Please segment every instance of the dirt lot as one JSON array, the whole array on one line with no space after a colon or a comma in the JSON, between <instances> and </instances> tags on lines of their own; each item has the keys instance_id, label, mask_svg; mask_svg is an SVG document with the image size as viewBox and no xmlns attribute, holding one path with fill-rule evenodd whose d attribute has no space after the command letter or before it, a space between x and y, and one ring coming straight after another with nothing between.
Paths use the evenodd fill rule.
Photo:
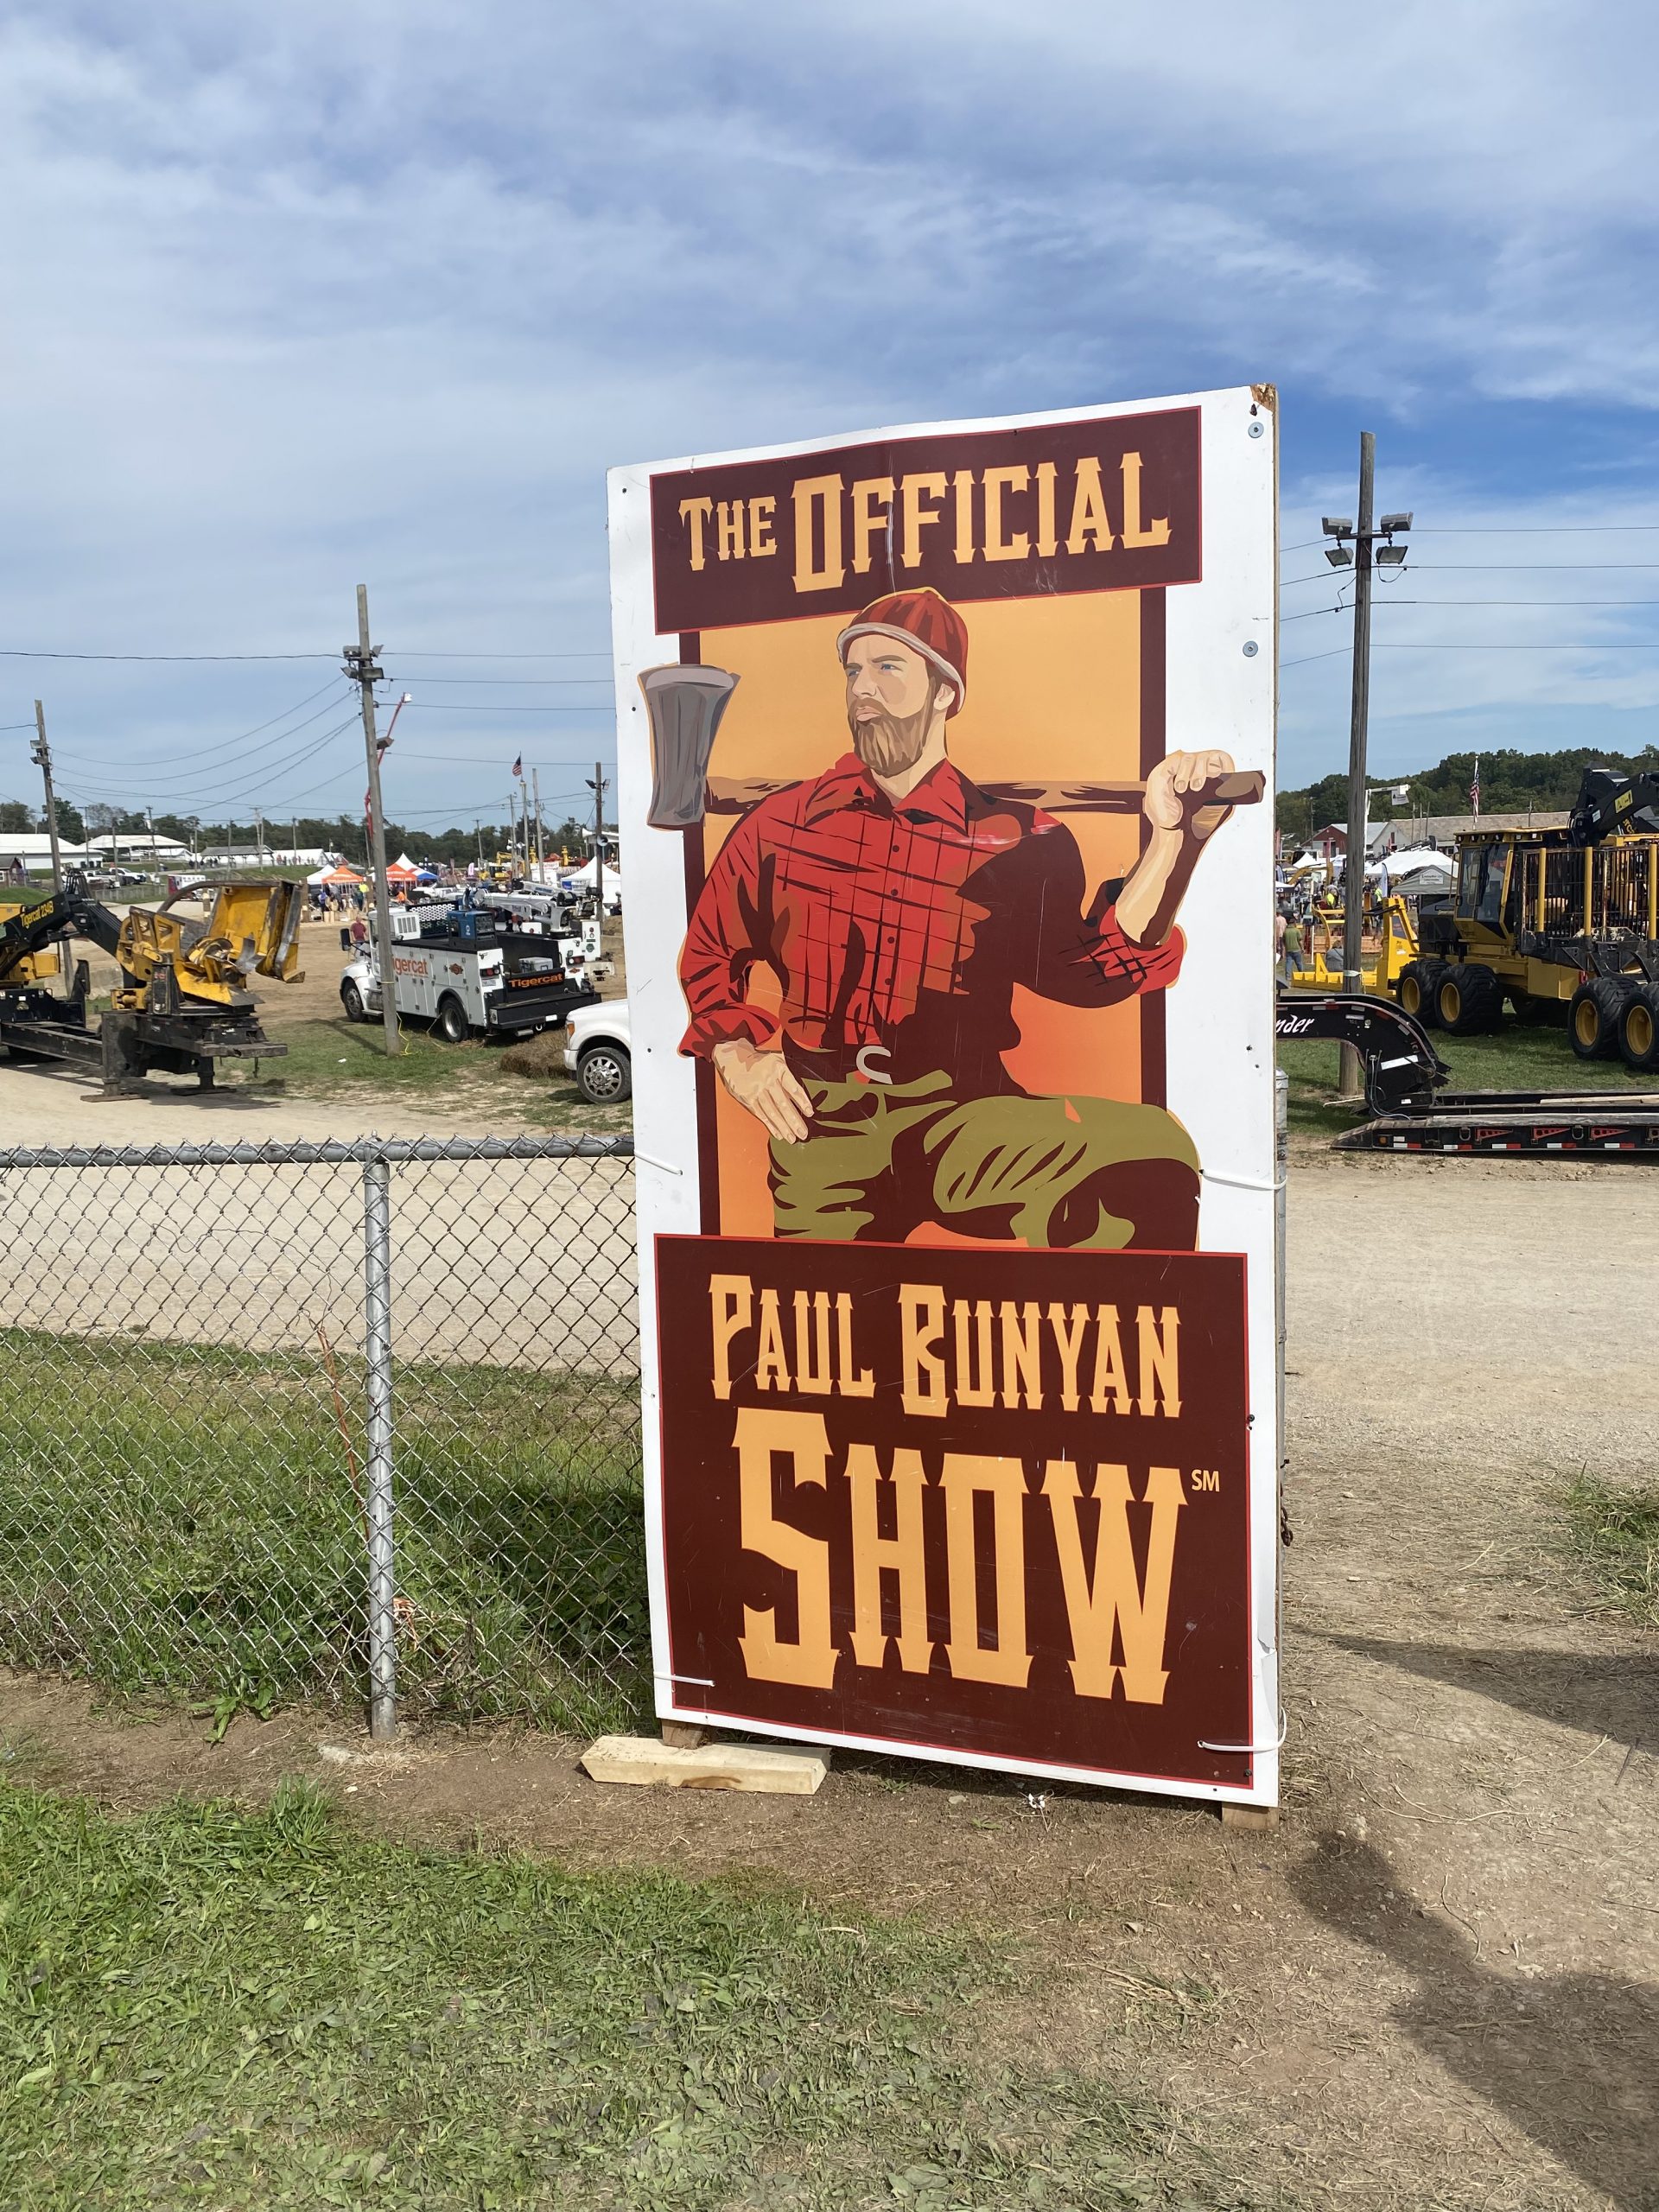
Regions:
<instances>
[{"instance_id":1,"label":"dirt lot","mask_svg":"<svg viewBox=\"0 0 1659 2212\"><path fill-rule=\"evenodd\" d=\"M848 1760L806 1801L605 1790L579 1775L574 1746L545 1738L435 1734L370 1758L339 1723L302 1713L238 1724L215 1750L197 1721L144 1722L94 1711L79 1690L15 1680L0 1689L0 1726L38 1770L125 1805L186 1789L259 1794L283 1770L328 1777L360 1819L393 1833L506 1840L575 1859L758 1873L845 1907L962 1919L1011 1932L1031 1967L1022 2011L985 2035L1125 2075L1165 2096L1228 2166L1301 2206L1485 2208L1486 2212L1658 2206L1659 1717L1654 1637L1599 1612L1560 1551L1560 1485L1582 1465L1614 1480L1649 1471L1659 1181L1641 1168L1345 1160L1306 1153L1292 1176L1287 1808L1276 1834L1243 1834L1200 1811L1063 1789L1034 1799L1001 1778Z\"/></svg>"}]
</instances>

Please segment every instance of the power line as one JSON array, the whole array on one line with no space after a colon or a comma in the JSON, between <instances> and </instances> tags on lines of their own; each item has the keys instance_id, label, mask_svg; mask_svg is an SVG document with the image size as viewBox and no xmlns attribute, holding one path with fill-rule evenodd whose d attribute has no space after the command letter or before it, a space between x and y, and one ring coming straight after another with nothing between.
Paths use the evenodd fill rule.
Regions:
<instances>
[{"instance_id":1,"label":"power line","mask_svg":"<svg viewBox=\"0 0 1659 2212\"><path fill-rule=\"evenodd\" d=\"M1659 569L1659 563L1413 563L1414 572L1471 572L1489 573L1528 571L1548 572L1580 571L1590 572L1651 572Z\"/></svg>"},{"instance_id":2,"label":"power line","mask_svg":"<svg viewBox=\"0 0 1659 2212\"><path fill-rule=\"evenodd\" d=\"M1390 595L1378 605L1422 607L1546 607L1566 612L1574 608L1637 607L1659 607L1659 599L1583 600L1482 598L1477 599L1419 599ZM1306 619L1311 614L1348 611L1344 607L1319 608L1279 618L1283 621Z\"/></svg>"},{"instance_id":3,"label":"power line","mask_svg":"<svg viewBox=\"0 0 1659 2212\"><path fill-rule=\"evenodd\" d=\"M0 657L41 660L181 664L286 662L337 659L338 654L329 652L181 653L149 653L0 648ZM563 661L587 658L612 659L610 651L596 649L584 652L457 652L414 649L397 652L399 659L466 658L486 660Z\"/></svg>"},{"instance_id":4,"label":"power line","mask_svg":"<svg viewBox=\"0 0 1659 2212\"><path fill-rule=\"evenodd\" d=\"M1529 534L1604 534L1616 532L1649 532L1659 531L1659 524L1608 523L1567 525L1501 525L1427 526L1419 534L1489 535Z\"/></svg>"},{"instance_id":5,"label":"power line","mask_svg":"<svg viewBox=\"0 0 1659 2212\"><path fill-rule=\"evenodd\" d=\"M1485 642L1460 640L1412 641L1376 640L1374 651L1411 651L1440 650L1471 652L1494 652L1515 651L1536 651L1599 652L1618 651L1659 651L1659 640L1566 639L1562 640L1516 640ZM1352 651L1351 645L1280 664L1281 671Z\"/></svg>"},{"instance_id":6,"label":"power line","mask_svg":"<svg viewBox=\"0 0 1659 2212\"><path fill-rule=\"evenodd\" d=\"M1395 607L1545 607L1558 611L1570 611L1576 608L1659 607L1659 599L1574 601L1497 599L1421 599L1391 596L1377 604ZM1305 610L1279 617L1281 623L1351 612L1350 606L1340 602L1333 606Z\"/></svg>"},{"instance_id":7,"label":"power line","mask_svg":"<svg viewBox=\"0 0 1659 2212\"><path fill-rule=\"evenodd\" d=\"M594 714L605 712L606 702L601 701L584 706L558 706L474 705L462 702L438 702L411 700L410 711L442 711L467 714L521 715Z\"/></svg>"},{"instance_id":8,"label":"power line","mask_svg":"<svg viewBox=\"0 0 1659 2212\"><path fill-rule=\"evenodd\" d=\"M193 807L230 804L258 790L269 789L276 779L308 762L352 724L352 716L327 731L291 759L268 765L246 781L203 792L188 788L173 806L164 807L163 811L177 811L177 804L191 804ZM149 785L112 785L82 767L73 778L79 787L101 793L109 803L118 797L132 801L149 801L155 795Z\"/></svg>"},{"instance_id":9,"label":"power line","mask_svg":"<svg viewBox=\"0 0 1659 2212\"><path fill-rule=\"evenodd\" d=\"M609 671L589 678L512 678L423 677L416 679L426 685L466 686L469 687L496 686L516 688L575 688L594 685L608 685L612 680Z\"/></svg>"},{"instance_id":10,"label":"power line","mask_svg":"<svg viewBox=\"0 0 1659 2212\"><path fill-rule=\"evenodd\" d=\"M1659 531L1659 523L1599 523L1574 524L1421 526L1413 534L1474 535L1554 534L1608 534L1620 532L1640 533ZM1312 549L1325 542L1317 538L1280 548L1281 553Z\"/></svg>"},{"instance_id":11,"label":"power line","mask_svg":"<svg viewBox=\"0 0 1659 2212\"><path fill-rule=\"evenodd\" d=\"M238 753L238 761L255 758L292 738L330 711L338 702L337 687L331 683L322 690L336 695L305 720L279 732L276 737L245 753L240 752L247 739L280 721L322 695L316 692L282 715L238 738L211 747L200 754L188 753L157 757L156 762L124 760L118 763L105 763L76 754L66 756L81 774L106 772L110 769L133 771L144 779L146 788L192 783L223 753ZM175 760L192 760L195 765L183 774L148 775L151 765L164 766Z\"/></svg>"},{"instance_id":12,"label":"power line","mask_svg":"<svg viewBox=\"0 0 1659 2212\"><path fill-rule=\"evenodd\" d=\"M164 664L256 662L289 662L337 658L336 654L323 652L173 654L99 652L0 649L0 658L16 658L35 660Z\"/></svg>"},{"instance_id":13,"label":"power line","mask_svg":"<svg viewBox=\"0 0 1659 2212\"><path fill-rule=\"evenodd\" d=\"M439 658L465 658L504 661L566 661L584 658L599 658L609 662L613 657L608 649L576 652L539 652L421 650L417 649L396 649L395 657L401 660ZM388 657L393 657L393 649L388 648Z\"/></svg>"}]
</instances>

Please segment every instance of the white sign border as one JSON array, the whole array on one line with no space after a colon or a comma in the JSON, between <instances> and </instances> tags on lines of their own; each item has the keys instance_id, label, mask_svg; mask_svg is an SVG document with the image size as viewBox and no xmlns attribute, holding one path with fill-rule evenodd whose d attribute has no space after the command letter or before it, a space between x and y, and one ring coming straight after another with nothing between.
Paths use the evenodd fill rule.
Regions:
<instances>
[{"instance_id":1,"label":"white sign border","mask_svg":"<svg viewBox=\"0 0 1659 2212\"><path fill-rule=\"evenodd\" d=\"M1219 744L1268 779L1266 803L1236 811L1225 833L1234 852L1254 847L1255 866L1195 875L1182 907L1187 950L1180 978L1165 997L1169 1105L1192 1134L1205 1167L1199 1249L1242 1252L1247 1258L1251 1699L1252 1783L1247 1787L1071 1766L765 1722L716 1712L687 1694L704 1686L654 1669L658 1716L763 1735L1192 1800L1276 1805L1282 1735L1279 1682L1280 1401L1282 1381L1276 1309L1274 984L1272 903L1277 673L1277 403L1262 386L954 422L913 424L613 468L607 478L624 917L632 1046L645 1516L653 1659L670 1651L661 1516L661 1435L654 1242L659 1235L702 1232L697 1156L695 1068L676 1048L686 1019L675 959L662 951L683 936L684 865L681 837L647 830L652 748L638 678L643 670L679 658L680 636L655 630L649 480L661 473L814 454L846 446L1103 420L1196 406L1201 413L1203 581L1166 588L1166 742L1171 751ZM1265 888L1257 911L1228 906L1239 873Z\"/></svg>"}]
</instances>

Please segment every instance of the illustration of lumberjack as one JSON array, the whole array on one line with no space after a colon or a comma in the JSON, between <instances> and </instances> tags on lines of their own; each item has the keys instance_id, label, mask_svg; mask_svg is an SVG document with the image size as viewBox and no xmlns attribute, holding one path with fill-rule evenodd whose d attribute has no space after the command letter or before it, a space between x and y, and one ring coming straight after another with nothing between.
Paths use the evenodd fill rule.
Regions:
<instances>
[{"instance_id":1,"label":"illustration of lumberjack","mask_svg":"<svg viewBox=\"0 0 1659 2212\"><path fill-rule=\"evenodd\" d=\"M1172 921L1204 845L1231 810L1203 797L1234 765L1224 751L1171 753L1147 779L1145 849L1113 898L1104 890L1085 912L1084 861L1071 831L1034 804L982 792L949 759L946 727L965 702L969 637L962 614L932 589L908 589L875 600L839 634L853 750L817 777L772 793L750 810L720 849L692 912L679 970L691 1018L680 1049L710 1059L728 1092L768 1130L775 1230L779 1237L901 1242L921 1224L1040 1248L1193 1249L1200 1185L1195 1149L1182 1126L1160 1108L1085 1096L1031 1096L1015 1084L1001 1057L1020 1039L1011 1003L1014 984L1067 1007L1103 1007L1173 983L1183 956ZM782 989L781 1021L747 1001L747 979L757 963L774 969Z\"/></svg>"}]
</instances>

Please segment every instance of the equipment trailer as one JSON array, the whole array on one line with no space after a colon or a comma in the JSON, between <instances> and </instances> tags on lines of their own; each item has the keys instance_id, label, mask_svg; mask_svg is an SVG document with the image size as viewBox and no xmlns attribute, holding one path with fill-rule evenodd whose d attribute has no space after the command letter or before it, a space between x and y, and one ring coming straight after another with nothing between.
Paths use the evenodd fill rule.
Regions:
<instances>
[{"instance_id":1,"label":"equipment trailer","mask_svg":"<svg viewBox=\"0 0 1659 2212\"><path fill-rule=\"evenodd\" d=\"M264 1034L246 982L254 973L285 982L297 978L297 938L303 894L301 887L281 880L220 886L205 922L188 921L169 911L133 908L124 918L78 889L65 889L43 902L11 910L0 923L0 1042L12 1053L81 1064L99 1071L105 1096L130 1091L153 1072L194 1074L202 1090L213 1089L219 1060L277 1058L287 1050ZM89 977L86 961L70 963L69 938L78 932L118 961L122 981L96 1029L88 1020ZM68 978L67 993L49 988Z\"/></svg>"},{"instance_id":2,"label":"equipment trailer","mask_svg":"<svg viewBox=\"0 0 1659 2212\"><path fill-rule=\"evenodd\" d=\"M1659 1094L1556 1092L1452 1092L1445 1088L1451 1074L1417 1020L1392 1002L1368 996L1313 996L1282 990L1277 997L1275 1030L1281 1039L1334 1041L1353 1045L1361 1055L1370 1121L1336 1137L1334 1149L1503 1156L1569 1154L1584 1156L1659 1159Z\"/></svg>"}]
</instances>

